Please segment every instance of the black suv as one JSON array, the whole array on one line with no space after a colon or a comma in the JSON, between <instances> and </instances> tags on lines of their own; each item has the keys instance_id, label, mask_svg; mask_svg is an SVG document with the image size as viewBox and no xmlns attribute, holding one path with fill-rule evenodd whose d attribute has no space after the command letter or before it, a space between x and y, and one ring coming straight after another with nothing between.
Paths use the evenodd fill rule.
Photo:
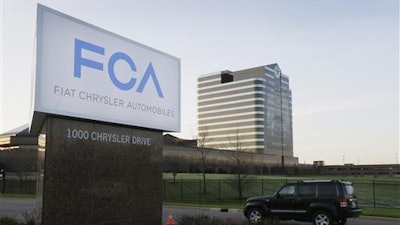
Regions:
<instances>
[{"instance_id":1,"label":"black suv","mask_svg":"<svg viewBox=\"0 0 400 225\"><path fill-rule=\"evenodd\" d=\"M349 182L335 180L329 181L319 181L313 180L311 181L303 181L296 183L287 183L271 196L255 197L247 199L246 206L244 210L244 214L252 224L262 220L287 220L310 221L317 225L344 225L348 217L358 217L362 210L359 208L352 184Z\"/></svg>"}]
</instances>

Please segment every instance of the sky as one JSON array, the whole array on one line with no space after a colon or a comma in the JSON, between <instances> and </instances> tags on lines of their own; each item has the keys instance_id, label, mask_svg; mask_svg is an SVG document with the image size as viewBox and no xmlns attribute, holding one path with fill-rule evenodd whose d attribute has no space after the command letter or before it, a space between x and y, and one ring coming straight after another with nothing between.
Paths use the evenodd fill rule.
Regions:
<instances>
[{"instance_id":1,"label":"sky","mask_svg":"<svg viewBox=\"0 0 400 225\"><path fill-rule=\"evenodd\" d=\"M235 71L274 63L278 63L283 73L289 76L292 91L294 155L299 158L299 163L311 163L315 160L324 160L327 165L348 163L363 164L399 163L400 156L399 147L399 0L204 0L200 1L192 0L112 0L0 0L1 14L1 25L0 134L20 126L29 123L32 74L35 36L36 4L39 3L104 29L175 56L181 59L181 132L173 135L188 139L195 138L197 125L196 82L199 75L225 70Z\"/></svg>"}]
</instances>

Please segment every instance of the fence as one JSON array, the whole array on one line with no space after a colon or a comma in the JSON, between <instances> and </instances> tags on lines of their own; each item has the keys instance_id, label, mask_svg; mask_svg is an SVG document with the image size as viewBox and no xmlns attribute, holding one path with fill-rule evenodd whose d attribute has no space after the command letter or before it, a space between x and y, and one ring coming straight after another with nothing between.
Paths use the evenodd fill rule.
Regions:
<instances>
[{"instance_id":1,"label":"fence","mask_svg":"<svg viewBox=\"0 0 400 225\"><path fill-rule=\"evenodd\" d=\"M0 193L13 194L23 194L32 195L36 194L36 187L37 181L36 183L36 178L28 178L24 179L8 179L0 181Z\"/></svg>"},{"instance_id":2,"label":"fence","mask_svg":"<svg viewBox=\"0 0 400 225\"><path fill-rule=\"evenodd\" d=\"M243 204L245 199L249 197L267 195L274 193L280 187L289 180L282 179L248 179L243 181L242 198L238 198L238 183L234 180L206 180L206 192L204 192L204 184L202 180L179 180L175 181L167 179L163 181L163 200L172 202L218 204ZM362 180L364 181L354 181L352 182L355 189L360 206L367 208L395 208L400 209L400 180L396 181ZM0 180L0 193L13 194L25 194L34 195L36 192L36 178L29 178L27 179L8 179L4 182Z\"/></svg>"},{"instance_id":3,"label":"fence","mask_svg":"<svg viewBox=\"0 0 400 225\"><path fill-rule=\"evenodd\" d=\"M246 180L242 187L242 199L239 198L237 181L229 180L206 180L206 192L204 192L204 185L202 180L191 181L185 180L180 180L176 181L168 180L163 180L163 200L166 201L188 203L205 203L210 204L214 203L219 204L243 204L245 199L245 198L272 194L288 180L271 180L257 179L255 180ZM355 189L360 206L366 208L396 208L400 209L400 181L397 182L393 181L378 181L373 180L369 181L358 181L352 182Z\"/></svg>"},{"instance_id":4,"label":"fence","mask_svg":"<svg viewBox=\"0 0 400 225\"><path fill-rule=\"evenodd\" d=\"M400 182L396 182L380 181L370 180L372 181L368 181L352 182L355 189L359 203L361 207L374 208L396 208L400 209Z\"/></svg>"}]
</instances>

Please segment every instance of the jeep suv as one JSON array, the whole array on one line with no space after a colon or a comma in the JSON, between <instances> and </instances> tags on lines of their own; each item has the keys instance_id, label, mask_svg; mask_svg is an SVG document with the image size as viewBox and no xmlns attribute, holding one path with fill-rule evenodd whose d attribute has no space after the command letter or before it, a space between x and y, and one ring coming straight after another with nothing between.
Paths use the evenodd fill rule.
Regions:
<instances>
[{"instance_id":1,"label":"jeep suv","mask_svg":"<svg viewBox=\"0 0 400 225\"><path fill-rule=\"evenodd\" d=\"M348 217L358 217L362 210L359 208L352 184L349 182L335 180L329 181L313 181L303 181L296 183L287 183L271 196L255 197L247 199L244 214L251 223L255 223L264 220L290 220L307 221L312 222L316 225L344 225Z\"/></svg>"}]
</instances>

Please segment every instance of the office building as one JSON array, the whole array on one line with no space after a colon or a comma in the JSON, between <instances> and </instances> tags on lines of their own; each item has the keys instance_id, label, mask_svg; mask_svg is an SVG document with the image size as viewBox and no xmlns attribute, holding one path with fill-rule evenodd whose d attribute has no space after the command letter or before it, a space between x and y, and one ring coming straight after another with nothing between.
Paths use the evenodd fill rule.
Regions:
<instances>
[{"instance_id":1,"label":"office building","mask_svg":"<svg viewBox=\"0 0 400 225\"><path fill-rule=\"evenodd\" d=\"M223 71L200 76L197 81L198 93L198 139L203 139L203 143L204 147L217 149L236 150L280 156L293 157L292 100L292 94L289 85L289 77L283 74L278 64L272 64L233 72L231 71Z\"/></svg>"}]
</instances>

